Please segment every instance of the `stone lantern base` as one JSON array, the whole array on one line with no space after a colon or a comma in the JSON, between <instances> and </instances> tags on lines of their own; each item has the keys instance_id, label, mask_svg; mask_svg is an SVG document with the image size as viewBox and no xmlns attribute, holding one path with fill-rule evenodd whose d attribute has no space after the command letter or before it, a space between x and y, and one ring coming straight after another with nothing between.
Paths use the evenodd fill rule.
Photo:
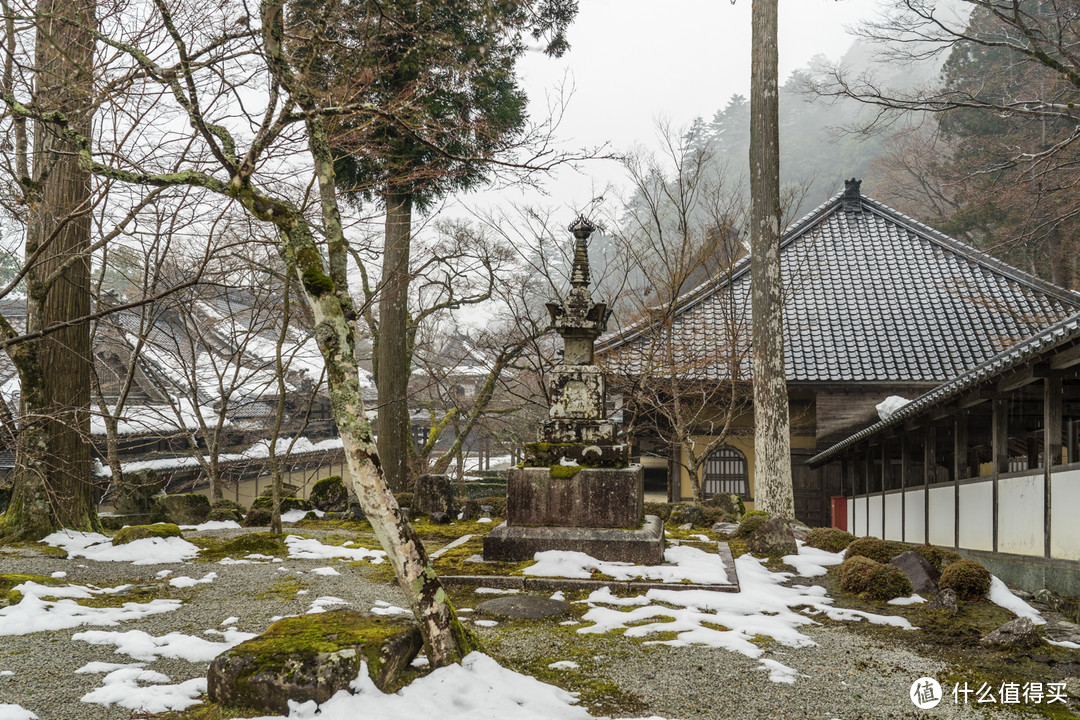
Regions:
<instances>
[{"instance_id":1,"label":"stone lantern base","mask_svg":"<svg viewBox=\"0 0 1080 720\"><path fill-rule=\"evenodd\" d=\"M657 516L643 516L643 473L640 464L625 468L581 468L575 472L570 468L529 467L509 470L507 482L507 522L497 527L484 538L484 560L515 561L531 559L536 552L550 550L567 550L584 552L599 560L652 564L663 563L664 539L662 522Z\"/></svg>"}]
</instances>

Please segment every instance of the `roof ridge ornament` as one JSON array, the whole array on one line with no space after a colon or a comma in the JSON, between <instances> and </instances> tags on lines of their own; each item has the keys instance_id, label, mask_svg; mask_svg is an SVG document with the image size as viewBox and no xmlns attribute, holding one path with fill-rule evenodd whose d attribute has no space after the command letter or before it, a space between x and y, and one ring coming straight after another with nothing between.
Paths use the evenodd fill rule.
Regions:
<instances>
[{"instance_id":1,"label":"roof ridge ornament","mask_svg":"<svg viewBox=\"0 0 1080 720\"><path fill-rule=\"evenodd\" d=\"M844 211L857 212L862 212L861 180L852 177L850 180L844 180L845 188L842 197L842 203Z\"/></svg>"}]
</instances>

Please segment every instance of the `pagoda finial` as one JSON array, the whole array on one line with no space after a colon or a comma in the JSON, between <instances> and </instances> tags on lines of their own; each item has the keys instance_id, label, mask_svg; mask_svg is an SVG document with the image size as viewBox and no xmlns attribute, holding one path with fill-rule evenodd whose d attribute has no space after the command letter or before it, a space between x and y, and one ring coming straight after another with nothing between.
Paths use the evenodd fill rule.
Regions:
<instances>
[{"instance_id":1,"label":"pagoda finial","mask_svg":"<svg viewBox=\"0 0 1080 720\"><path fill-rule=\"evenodd\" d=\"M587 288L590 282L590 278L587 245L587 240L595 230L595 226L586 219L583 214L567 229L576 237L573 265L570 284L574 287Z\"/></svg>"}]
</instances>

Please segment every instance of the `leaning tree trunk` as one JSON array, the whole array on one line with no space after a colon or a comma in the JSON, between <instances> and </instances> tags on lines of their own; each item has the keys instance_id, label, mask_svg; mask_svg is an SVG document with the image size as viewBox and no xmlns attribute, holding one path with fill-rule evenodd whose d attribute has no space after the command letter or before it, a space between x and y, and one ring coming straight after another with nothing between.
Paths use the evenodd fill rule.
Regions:
<instances>
[{"instance_id":1,"label":"leaning tree trunk","mask_svg":"<svg viewBox=\"0 0 1080 720\"><path fill-rule=\"evenodd\" d=\"M23 426L16 449L15 490L4 522L8 532L21 537L39 537L57 527L96 529L98 525L91 482L89 406L91 348L89 322L82 322L56 331L9 352L20 376ZM40 255L27 272L27 330L38 330L90 314L90 175L79 167L75 144L61 137L54 122L35 122L33 148L33 183L26 183L30 208L27 227L26 257L40 250ZM95 25L95 6L92 0L40 0L37 6L35 60L35 109L40 117L52 112L64 116L68 128L89 138L92 120L94 40L89 30Z\"/></svg>"},{"instance_id":2,"label":"leaning tree trunk","mask_svg":"<svg viewBox=\"0 0 1080 720\"><path fill-rule=\"evenodd\" d=\"M386 222L379 309L379 333L376 362L376 380L379 404L378 417L378 449L386 482L396 493L406 490L409 478L409 444L411 440L407 394L410 361L407 344L408 303L412 200L412 193L392 190L386 192Z\"/></svg>"},{"instance_id":3,"label":"leaning tree trunk","mask_svg":"<svg viewBox=\"0 0 1080 720\"><path fill-rule=\"evenodd\" d=\"M777 45L778 0L752 0L752 48L750 170L751 214L751 284L753 373L755 429L755 491L758 509L793 519L794 511L790 453L790 420L784 361L784 339L782 317L782 285L780 267L780 235L781 215L779 189L778 76Z\"/></svg>"}]
</instances>

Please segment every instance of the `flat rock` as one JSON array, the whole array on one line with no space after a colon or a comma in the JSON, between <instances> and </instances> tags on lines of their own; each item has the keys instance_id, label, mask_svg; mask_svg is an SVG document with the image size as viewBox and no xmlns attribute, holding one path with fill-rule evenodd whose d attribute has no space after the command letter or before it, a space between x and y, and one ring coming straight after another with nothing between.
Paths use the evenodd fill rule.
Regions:
<instances>
[{"instance_id":1,"label":"flat rock","mask_svg":"<svg viewBox=\"0 0 1080 720\"><path fill-rule=\"evenodd\" d=\"M475 607L475 614L484 615L508 619L525 619L536 620L550 618L568 614L571 608L568 603L558 600L543 597L526 595L500 597L481 603Z\"/></svg>"},{"instance_id":2,"label":"flat rock","mask_svg":"<svg viewBox=\"0 0 1080 720\"><path fill-rule=\"evenodd\" d=\"M924 607L928 610L945 610L954 613L958 612L958 601L956 593L953 589L947 588L939 593Z\"/></svg>"},{"instance_id":3,"label":"flat rock","mask_svg":"<svg viewBox=\"0 0 1080 720\"><path fill-rule=\"evenodd\" d=\"M411 619L367 615L346 609L283 619L273 624L261 635L224 652L211 663L207 673L208 695L213 702L283 714L289 713L289 701L324 703L339 690L348 689L366 659L369 676L382 692L394 692L401 687L400 675L416 656L423 644L419 628Z\"/></svg>"},{"instance_id":4,"label":"flat rock","mask_svg":"<svg viewBox=\"0 0 1080 720\"><path fill-rule=\"evenodd\" d=\"M933 594L938 592L937 579L941 576L926 559L913 550L908 550L889 560L891 564L901 569L910 580L915 593L924 594Z\"/></svg>"},{"instance_id":5,"label":"flat rock","mask_svg":"<svg viewBox=\"0 0 1080 720\"><path fill-rule=\"evenodd\" d=\"M1035 626L1029 618L1021 617L1004 624L981 639L981 644L1023 648L1038 645L1041 639Z\"/></svg>"}]
</instances>

